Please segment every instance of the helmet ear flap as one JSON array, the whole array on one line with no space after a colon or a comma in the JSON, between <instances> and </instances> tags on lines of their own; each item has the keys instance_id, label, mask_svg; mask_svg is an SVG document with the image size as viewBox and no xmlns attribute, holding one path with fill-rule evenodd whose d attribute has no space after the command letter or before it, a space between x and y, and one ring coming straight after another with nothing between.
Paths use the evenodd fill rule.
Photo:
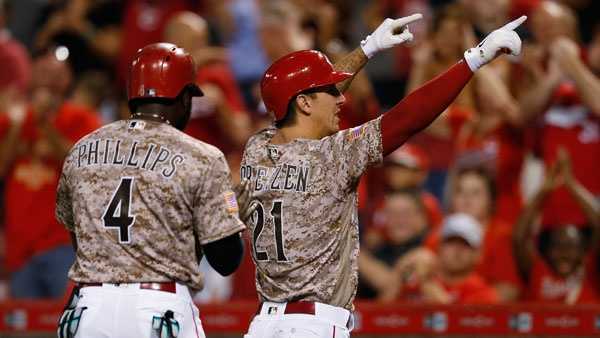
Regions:
<instances>
[{"instance_id":1,"label":"helmet ear flap","mask_svg":"<svg viewBox=\"0 0 600 338\"><path fill-rule=\"evenodd\" d=\"M192 102L192 96L199 96L193 94L193 90L191 86L187 86L178 96L176 101L180 102L182 111L176 116L174 121L171 121L172 125L179 130L183 131L187 125L189 121L191 116Z\"/></svg>"}]
</instances>

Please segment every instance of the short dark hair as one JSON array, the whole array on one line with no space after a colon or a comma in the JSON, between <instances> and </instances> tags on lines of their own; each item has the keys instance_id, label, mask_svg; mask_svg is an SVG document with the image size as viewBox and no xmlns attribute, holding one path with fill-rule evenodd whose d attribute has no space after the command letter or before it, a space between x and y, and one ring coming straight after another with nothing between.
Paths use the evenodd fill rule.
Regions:
<instances>
[{"instance_id":1,"label":"short dark hair","mask_svg":"<svg viewBox=\"0 0 600 338\"><path fill-rule=\"evenodd\" d=\"M162 98L135 98L137 99L132 99L128 101L128 105L131 114L135 114L140 107L149 104L160 104L169 106L174 104L176 101L176 99Z\"/></svg>"},{"instance_id":2,"label":"short dark hair","mask_svg":"<svg viewBox=\"0 0 600 338\"><path fill-rule=\"evenodd\" d=\"M282 119L275 121L275 127L279 129L283 128L284 127L292 125L295 123L297 114L296 109L296 104L295 102L296 98L299 94L292 98L288 104L285 116Z\"/></svg>"},{"instance_id":3,"label":"short dark hair","mask_svg":"<svg viewBox=\"0 0 600 338\"><path fill-rule=\"evenodd\" d=\"M415 204L420 211L426 214L427 210L422 197L422 190L415 188L405 188L401 189L393 190L388 190L385 194L386 197L405 196L411 199Z\"/></svg>"},{"instance_id":4,"label":"short dark hair","mask_svg":"<svg viewBox=\"0 0 600 338\"><path fill-rule=\"evenodd\" d=\"M488 190L490 196L492 211L493 212L495 208L497 199L497 192L496 181L494 176L490 170L484 166L468 166L459 168L456 172L456 179L465 175L470 174L474 174L482 178Z\"/></svg>"},{"instance_id":5,"label":"short dark hair","mask_svg":"<svg viewBox=\"0 0 600 338\"><path fill-rule=\"evenodd\" d=\"M461 4L451 3L438 8L434 12L432 23L432 32L437 32L441 28L441 24L446 20L450 20L457 21L463 23L467 23L468 21Z\"/></svg>"},{"instance_id":6,"label":"short dark hair","mask_svg":"<svg viewBox=\"0 0 600 338\"><path fill-rule=\"evenodd\" d=\"M287 108L285 116L281 119L275 122L275 127L279 129L288 126L295 124L297 115L296 106L297 108L296 99L299 95L307 95L313 98L315 94L318 90L312 88L301 92L292 97L289 102Z\"/></svg>"},{"instance_id":7,"label":"short dark hair","mask_svg":"<svg viewBox=\"0 0 600 338\"><path fill-rule=\"evenodd\" d=\"M143 105L148 104L160 104L169 106L173 105L179 101L183 97L184 93L190 91L190 86L188 85L181 90L175 98L153 97L140 97L128 100L128 105L129 109L132 114L136 113L138 108Z\"/></svg>"}]
</instances>

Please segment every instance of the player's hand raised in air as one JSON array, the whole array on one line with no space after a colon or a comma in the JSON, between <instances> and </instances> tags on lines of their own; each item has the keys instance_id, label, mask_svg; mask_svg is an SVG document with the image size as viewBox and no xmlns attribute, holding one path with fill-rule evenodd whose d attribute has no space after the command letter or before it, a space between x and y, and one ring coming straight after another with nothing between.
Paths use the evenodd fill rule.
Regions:
<instances>
[{"instance_id":1,"label":"player's hand raised in air","mask_svg":"<svg viewBox=\"0 0 600 338\"><path fill-rule=\"evenodd\" d=\"M255 203L251 203L251 196L250 191L251 189L250 184L250 180L245 179L236 186L235 189L239 211L239 216L241 221L245 223L246 221L254 211L258 205Z\"/></svg>"},{"instance_id":2,"label":"player's hand raised in air","mask_svg":"<svg viewBox=\"0 0 600 338\"><path fill-rule=\"evenodd\" d=\"M380 51L391 48L406 42L412 41L414 35L409 31L408 24L409 24L422 18L422 14L417 13L409 16L396 19L387 18L376 28L374 32L361 41L361 47L366 56L370 58ZM396 34L399 30L400 34Z\"/></svg>"},{"instance_id":3,"label":"player's hand raised in air","mask_svg":"<svg viewBox=\"0 0 600 338\"><path fill-rule=\"evenodd\" d=\"M464 58L472 71L474 71L493 60L497 56L503 53L515 55L520 55L522 42L519 36L514 30L524 22L528 18L525 16L521 16L521 17L511 22L500 28L493 31L482 41L475 47L468 49L464 54Z\"/></svg>"}]
</instances>

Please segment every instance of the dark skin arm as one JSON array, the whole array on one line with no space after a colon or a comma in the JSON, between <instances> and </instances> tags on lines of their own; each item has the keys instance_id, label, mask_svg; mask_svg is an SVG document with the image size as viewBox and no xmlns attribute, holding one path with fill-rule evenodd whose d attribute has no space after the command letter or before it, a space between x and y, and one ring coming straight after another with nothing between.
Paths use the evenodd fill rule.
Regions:
<instances>
[{"instance_id":1,"label":"dark skin arm","mask_svg":"<svg viewBox=\"0 0 600 338\"><path fill-rule=\"evenodd\" d=\"M74 251L77 252L78 248L76 234L74 232L70 232L71 241Z\"/></svg>"},{"instance_id":2,"label":"dark skin arm","mask_svg":"<svg viewBox=\"0 0 600 338\"><path fill-rule=\"evenodd\" d=\"M536 194L523 210L518 218L513 235L513 251L516 261L518 270L521 276L524 280L528 280L533 265L533 261L535 254L535 243L533 233L533 227L542 205L546 197L556 186L556 178L559 172L559 166L556 162L551 168L545 179L541 189Z\"/></svg>"},{"instance_id":3,"label":"dark skin arm","mask_svg":"<svg viewBox=\"0 0 600 338\"><path fill-rule=\"evenodd\" d=\"M243 257L244 248L240 233L236 233L229 236L202 246L202 250L204 253L208 262L217 272L223 276L227 276L233 273L239 266Z\"/></svg>"},{"instance_id":4,"label":"dark skin arm","mask_svg":"<svg viewBox=\"0 0 600 338\"><path fill-rule=\"evenodd\" d=\"M564 148L559 150L559 160L563 169L563 175L566 188L577 202L583 211L592 229L591 244L590 251L597 249L600 238L600 208L594 196L574 177L569 156Z\"/></svg>"}]
</instances>

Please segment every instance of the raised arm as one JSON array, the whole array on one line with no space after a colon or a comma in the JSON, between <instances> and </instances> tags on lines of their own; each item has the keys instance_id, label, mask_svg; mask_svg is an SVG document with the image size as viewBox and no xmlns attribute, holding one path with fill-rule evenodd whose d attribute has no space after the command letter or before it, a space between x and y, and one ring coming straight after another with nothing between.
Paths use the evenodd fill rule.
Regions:
<instances>
[{"instance_id":1,"label":"raised arm","mask_svg":"<svg viewBox=\"0 0 600 338\"><path fill-rule=\"evenodd\" d=\"M500 114L504 120L510 125L518 128L522 127L518 105L515 99L511 94L508 87L505 83L498 69L491 67L487 67L477 72L475 76L476 86L476 93L487 108Z\"/></svg>"},{"instance_id":2,"label":"raised arm","mask_svg":"<svg viewBox=\"0 0 600 338\"><path fill-rule=\"evenodd\" d=\"M568 154L564 148L559 150L559 159L562 163L563 173L566 187L569 192L577 202L583 211L592 229L591 243L592 247L589 249L593 250L596 249L599 244L600 236L600 207L596 199L591 192L584 187L575 177L572 171L571 162Z\"/></svg>"},{"instance_id":3,"label":"raised arm","mask_svg":"<svg viewBox=\"0 0 600 338\"><path fill-rule=\"evenodd\" d=\"M355 75L360 71L372 56L379 52L401 44L408 41L412 41L413 37L409 30L407 25L422 18L422 14L415 14L397 19L386 18L383 22L373 33L368 36L361 42L361 46L355 49L333 65L337 71L342 71L352 73ZM343 93L347 90L355 76L337 84L338 90ZM402 32L398 34L393 33L398 30Z\"/></svg>"},{"instance_id":4,"label":"raised arm","mask_svg":"<svg viewBox=\"0 0 600 338\"><path fill-rule=\"evenodd\" d=\"M534 79L526 89L521 91L518 95L518 102L520 109L519 119L518 122L521 126L525 126L543 111L547 107L552 95L562 79L562 74L560 69L556 62L550 59L547 72L541 72L531 71L532 75Z\"/></svg>"},{"instance_id":5,"label":"raised arm","mask_svg":"<svg viewBox=\"0 0 600 338\"><path fill-rule=\"evenodd\" d=\"M383 115L381 126L384 156L388 155L402 145L407 139L425 128L435 120L455 99L474 74L464 61L460 61L442 74L431 80L411 93L387 112Z\"/></svg>"},{"instance_id":6,"label":"raised arm","mask_svg":"<svg viewBox=\"0 0 600 338\"><path fill-rule=\"evenodd\" d=\"M600 91L600 79L582 62L579 51L579 47L571 40L567 38L562 38L554 42L551 48L552 55L557 61L563 71L575 84L583 102L595 115L600 117Z\"/></svg>"},{"instance_id":7,"label":"raised arm","mask_svg":"<svg viewBox=\"0 0 600 338\"><path fill-rule=\"evenodd\" d=\"M414 91L396 105L383 116L381 129L383 145L383 155L387 155L399 147L410 137L428 126L434 120L450 105L473 76L473 72L491 61L499 54L509 52L514 55L519 55L521 48L521 41L519 37L513 30L526 20L524 16L492 32L476 47L470 49L465 52L464 58L445 72Z\"/></svg>"},{"instance_id":8,"label":"raised arm","mask_svg":"<svg viewBox=\"0 0 600 338\"><path fill-rule=\"evenodd\" d=\"M547 173L543 184L541 188L535 195L522 211L517 221L513 235L513 251L519 273L524 280L528 280L531 270L535 253L535 246L533 232L533 227L540 209L548 193L554 189L556 185L556 178L560 169L558 163L555 163Z\"/></svg>"}]
</instances>

